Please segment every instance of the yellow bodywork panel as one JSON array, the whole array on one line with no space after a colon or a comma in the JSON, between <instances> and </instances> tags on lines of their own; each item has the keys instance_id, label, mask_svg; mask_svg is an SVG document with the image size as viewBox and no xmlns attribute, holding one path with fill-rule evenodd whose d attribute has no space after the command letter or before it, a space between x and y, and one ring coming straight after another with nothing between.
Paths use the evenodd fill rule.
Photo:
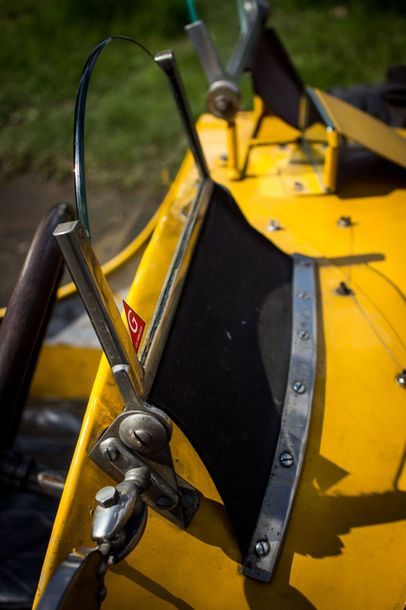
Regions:
<instances>
[{"instance_id":1,"label":"yellow bodywork panel","mask_svg":"<svg viewBox=\"0 0 406 610\"><path fill-rule=\"evenodd\" d=\"M247 175L242 181L230 181L223 155L227 151L224 123L204 116L197 125L214 179L229 187L249 223L286 253L296 252L318 258L320 283L318 367L310 435L302 476L279 563L271 584L261 584L240 575L241 558L219 495L201 460L185 436L175 427L171 445L177 472L201 491L203 501L187 532L182 531L150 509L146 530L138 546L124 561L108 570L106 580L107 596L102 608L113 610L183 608L206 609L327 609L402 610L406 597L405 567L406 562L405 485L403 472L406 414L406 394L394 378L406 365L405 195L396 189L385 195L341 199L332 195L295 194L288 173L279 166L288 163L285 149L274 142L291 141L291 129L269 116L263 127L276 138L271 143L250 149ZM111 481L86 455L100 433L122 409L122 403L104 356L96 379L54 527L38 590L39 596L54 570L74 547L91 546L90 531L95 492ZM160 220L143 258L127 300L148 324L182 226L182 216L174 204ZM316 179L311 165L303 159L299 178L306 185ZM344 280L354 293L343 297L335 291ZM352 218L351 227L341 227L336 222L343 214ZM236 123L243 122L249 135L250 113L245 113ZM281 230L270 231L270 220L278 220ZM186 164L177 180L182 181L189 170ZM249 488L240 490L249 500Z\"/></svg>"},{"instance_id":2,"label":"yellow bodywork panel","mask_svg":"<svg viewBox=\"0 0 406 610\"><path fill-rule=\"evenodd\" d=\"M30 390L30 397L40 399L56 398L70 400L84 400L89 396L99 364L102 350L89 347L76 348L69 345L59 344L57 345L43 345Z\"/></svg>"}]
</instances>

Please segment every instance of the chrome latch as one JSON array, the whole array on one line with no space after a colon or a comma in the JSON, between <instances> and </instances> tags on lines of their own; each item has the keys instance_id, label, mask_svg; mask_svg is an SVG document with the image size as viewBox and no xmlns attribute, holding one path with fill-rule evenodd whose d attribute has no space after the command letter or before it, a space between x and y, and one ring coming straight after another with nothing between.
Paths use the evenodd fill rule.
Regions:
<instances>
[{"instance_id":1,"label":"chrome latch","mask_svg":"<svg viewBox=\"0 0 406 610\"><path fill-rule=\"evenodd\" d=\"M150 471L144 467L139 467L128 470L123 481L116 486L107 486L99 490L96 495L96 501L97 505L94 513L92 527L92 539L96 541L99 549L107 559L108 563L113 564L122 560L133 550L140 540L145 529L147 518L147 507L141 496L142 492L147 488L150 482Z\"/></svg>"}]
</instances>

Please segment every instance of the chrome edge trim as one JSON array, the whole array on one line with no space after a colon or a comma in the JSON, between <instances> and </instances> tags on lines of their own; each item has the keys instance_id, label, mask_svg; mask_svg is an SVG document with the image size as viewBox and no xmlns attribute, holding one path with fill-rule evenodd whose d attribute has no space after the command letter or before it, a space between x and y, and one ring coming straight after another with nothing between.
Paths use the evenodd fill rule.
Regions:
<instances>
[{"instance_id":1,"label":"chrome edge trim","mask_svg":"<svg viewBox=\"0 0 406 610\"><path fill-rule=\"evenodd\" d=\"M293 318L291 352L286 392L279 436L275 454L259 517L242 570L244 575L263 582L269 582L273 575L288 525L303 464L310 424L316 372L317 342L316 265L314 259L295 254L294 258L293 287ZM280 456L287 453L294 457L291 466L281 465ZM306 389L301 393L292 389L296 382L303 385Z\"/></svg>"},{"instance_id":2,"label":"chrome edge trim","mask_svg":"<svg viewBox=\"0 0 406 610\"><path fill-rule=\"evenodd\" d=\"M175 252L150 324L140 356L140 361L145 373L144 380L144 392L147 396L153 382L177 306L197 239L213 190L214 183L210 179L206 179L200 185L198 194L193 203Z\"/></svg>"},{"instance_id":3,"label":"chrome edge trim","mask_svg":"<svg viewBox=\"0 0 406 610\"><path fill-rule=\"evenodd\" d=\"M57 241L61 250L68 268L89 316L91 322L110 365L123 398L128 405L142 405L142 400L144 396L143 371L132 345L131 340L117 307L112 293L80 220L66 223L59 224L53 234Z\"/></svg>"}]
</instances>

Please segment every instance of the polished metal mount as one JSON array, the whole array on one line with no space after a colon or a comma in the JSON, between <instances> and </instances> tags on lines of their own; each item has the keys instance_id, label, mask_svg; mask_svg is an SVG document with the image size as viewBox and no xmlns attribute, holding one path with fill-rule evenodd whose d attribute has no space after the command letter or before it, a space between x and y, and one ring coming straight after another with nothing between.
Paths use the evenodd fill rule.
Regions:
<instances>
[{"instance_id":1,"label":"polished metal mount","mask_svg":"<svg viewBox=\"0 0 406 610\"><path fill-rule=\"evenodd\" d=\"M89 457L115 480L120 481L127 475L128 471L135 468L147 467L149 475L148 485L141 493L141 498L151 507L172 522L182 528L186 528L190 522L199 505L199 493L175 472L169 447L169 443L171 431L169 420L164 423L161 411L151 406L146 405L146 411L124 410L90 450Z\"/></svg>"},{"instance_id":2,"label":"polished metal mount","mask_svg":"<svg viewBox=\"0 0 406 610\"><path fill-rule=\"evenodd\" d=\"M143 384L143 371L133 348L130 337L125 327L107 282L84 229L79 220L61 224L55 229L54 234L61 249L68 267L111 368L120 392L127 407L143 408L144 389Z\"/></svg>"},{"instance_id":3,"label":"polished metal mount","mask_svg":"<svg viewBox=\"0 0 406 610\"><path fill-rule=\"evenodd\" d=\"M246 0L240 3L241 32L235 48L227 67L224 66L204 22L199 20L187 25L185 29L193 45L207 78L209 85L207 96L207 103L209 111L214 115L225 120L232 120L240 108L240 94L239 83L242 73L248 66L257 41L267 17L269 8L266 0Z\"/></svg>"},{"instance_id":4,"label":"polished metal mount","mask_svg":"<svg viewBox=\"0 0 406 610\"><path fill-rule=\"evenodd\" d=\"M279 436L274 458L260 513L243 567L243 575L268 583L273 575L288 525L302 468L310 424L314 386L316 374L317 326L316 277L314 260L300 255L294 255L293 294L293 319L291 353L287 386Z\"/></svg>"},{"instance_id":5,"label":"polished metal mount","mask_svg":"<svg viewBox=\"0 0 406 610\"><path fill-rule=\"evenodd\" d=\"M147 520L147 507L141 496L142 492L146 490L150 483L150 471L145 466L129 469L126 473L123 481L114 487L110 485L99 490L96 495L96 508L93 516L92 529L92 537L97 543L99 548L106 557L109 564L113 564L122 560L133 550L140 540L144 532Z\"/></svg>"},{"instance_id":6,"label":"polished metal mount","mask_svg":"<svg viewBox=\"0 0 406 610\"><path fill-rule=\"evenodd\" d=\"M198 493L185 482L178 478L174 470L169 443L171 436L171 422L165 413L145 403L144 371L132 346L130 337L122 320L109 287L86 234L80 222L75 221L59 225L54 234L60 246L69 269L109 363L124 403L124 410L108 428L90 451L89 455L100 467L114 478L121 481L129 469L146 467L150 473L150 483L143 493L142 500L182 528L186 528L199 504ZM182 500L183 495L188 496L188 501ZM188 506L184 508L185 501Z\"/></svg>"}]
</instances>

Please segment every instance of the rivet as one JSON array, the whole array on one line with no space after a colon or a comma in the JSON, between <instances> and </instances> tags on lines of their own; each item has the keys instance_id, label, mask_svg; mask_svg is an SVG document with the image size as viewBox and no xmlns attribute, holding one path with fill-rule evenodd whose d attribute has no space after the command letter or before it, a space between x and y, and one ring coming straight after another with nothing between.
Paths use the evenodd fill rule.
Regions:
<instances>
[{"instance_id":1,"label":"rivet","mask_svg":"<svg viewBox=\"0 0 406 610\"><path fill-rule=\"evenodd\" d=\"M310 336L308 332L305 330L300 330L298 333L298 337L303 340L308 340Z\"/></svg>"},{"instance_id":2,"label":"rivet","mask_svg":"<svg viewBox=\"0 0 406 610\"><path fill-rule=\"evenodd\" d=\"M396 380L399 385L405 389L406 389L406 369L402 369L404 370L396 376Z\"/></svg>"},{"instance_id":3,"label":"rivet","mask_svg":"<svg viewBox=\"0 0 406 610\"><path fill-rule=\"evenodd\" d=\"M260 540L256 542L255 546L255 550L256 554L260 557L264 557L268 554L270 550L270 546L268 541L266 540Z\"/></svg>"},{"instance_id":4,"label":"rivet","mask_svg":"<svg viewBox=\"0 0 406 610\"><path fill-rule=\"evenodd\" d=\"M298 293L298 298L302 300L306 300L310 299L310 294L304 291L303 291Z\"/></svg>"},{"instance_id":5,"label":"rivet","mask_svg":"<svg viewBox=\"0 0 406 610\"><path fill-rule=\"evenodd\" d=\"M294 392L298 394L302 394L305 393L306 389L306 387L304 383L300 381L295 381L291 386Z\"/></svg>"},{"instance_id":6,"label":"rivet","mask_svg":"<svg viewBox=\"0 0 406 610\"><path fill-rule=\"evenodd\" d=\"M119 458L120 454L120 452L114 447L107 447L104 453L109 460L113 462L117 460Z\"/></svg>"},{"instance_id":7,"label":"rivet","mask_svg":"<svg viewBox=\"0 0 406 610\"><path fill-rule=\"evenodd\" d=\"M284 452L280 455L279 459L281 464L285 467L290 467L293 465L294 461L292 454L288 452Z\"/></svg>"}]
</instances>

